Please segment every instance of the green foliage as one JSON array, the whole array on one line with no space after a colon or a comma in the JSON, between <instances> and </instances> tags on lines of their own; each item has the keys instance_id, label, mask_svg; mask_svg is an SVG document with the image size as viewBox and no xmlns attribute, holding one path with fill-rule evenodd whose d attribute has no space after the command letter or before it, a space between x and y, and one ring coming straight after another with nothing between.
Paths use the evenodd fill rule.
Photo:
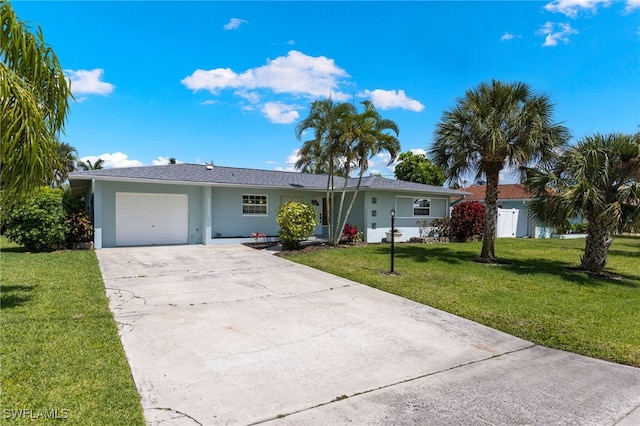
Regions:
<instances>
[{"instance_id":1,"label":"green foliage","mask_svg":"<svg viewBox=\"0 0 640 426\"><path fill-rule=\"evenodd\" d=\"M13 209L9 212L4 222L6 228L4 232L8 239L33 251L43 251L50 250L56 246L64 243L68 227L66 223L66 213L63 207L63 190L41 186L33 196L20 206Z\"/></svg>"},{"instance_id":2,"label":"green foliage","mask_svg":"<svg viewBox=\"0 0 640 426\"><path fill-rule=\"evenodd\" d=\"M75 148L66 142L60 142L57 138L54 142L56 147L57 155L57 166L54 171L54 180L51 184L51 186L60 186L68 180L68 173L76 171L77 152Z\"/></svg>"},{"instance_id":3,"label":"green foliage","mask_svg":"<svg viewBox=\"0 0 640 426\"><path fill-rule=\"evenodd\" d=\"M565 144L570 137L568 129L561 125L553 122L553 105L548 96L536 93L525 83L508 83L492 80L468 91L456 101L456 105L443 113L441 120L436 126L433 145L429 152L429 156L435 164L446 170L446 179L452 183L474 175L476 179L485 178L487 183L485 202L487 211L482 245L481 258L487 261L496 261L494 249L497 221L497 197L500 171L505 167L514 168L527 167L533 164L546 165L556 157L557 148Z\"/></svg>"},{"instance_id":4,"label":"green foliage","mask_svg":"<svg viewBox=\"0 0 640 426\"><path fill-rule=\"evenodd\" d=\"M332 245L338 243L358 193L363 175L368 168L369 160L382 151L387 151L390 155L390 163L395 159L400 148L398 139L399 129L395 122L382 117L370 101L361 102L365 109L359 113L354 105L347 103L335 103L330 99L312 102L308 116L296 125L296 136L299 140L303 133L312 128L314 132L314 138L304 142L299 152L299 159L296 165L297 169L307 172L327 174L326 197L328 201L326 214L329 233L329 241ZM358 181L343 218L348 183L348 179L340 179L341 182L336 182L338 176L349 177L354 171L358 171ZM338 186L342 186L339 202L334 202ZM334 212L334 204L337 208Z\"/></svg>"},{"instance_id":5,"label":"green foliage","mask_svg":"<svg viewBox=\"0 0 640 426\"><path fill-rule=\"evenodd\" d=\"M93 227L85 210L83 197L74 196L69 192L64 192L59 188L42 187L21 205L13 208L3 221L4 231L8 239L32 251L45 251L62 247L67 243L88 242L93 238Z\"/></svg>"},{"instance_id":6,"label":"green foliage","mask_svg":"<svg viewBox=\"0 0 640 426\"><path fill-rule=\"evenodd\" d=\"M481 203L477 201L459 203L454 206L451 212L450 229L450 236L460 241L465 241L471 238L482 234L485 220L485 206Z\"/></svg>"},{"instance_id":7,"label":"green foliage","mask_svg":"<svg viewBox=\"0 0 640 426\"><path fill-rule=\"evenodd\" d=\"M300 248L300 242L311 236L316 225L316 215L315 210L312 205L291 200L278 207L277 220L280 227L279 236L284 249L287 250L295 250Z\"/></svg>"},{"instance_id":8,"label":"green foliage","mask_svg":"<svg viewBox=\"0 0 640 426\"><path fill-rule=\"evenodd\" d=\"M104 164L104 160L100 158L98 158L92 163L90 159L88 159L84 161L81 160L77 162L77 166L79 170L87 171L92 170L99 170L103 168Z\"/></svg>"},{"instance_id":9,"label":"green foliage","mask_svg":"<svg viewBox=\"0 0 640 426\"><path fill-rule=\"evenodd\" d=\"M566 227L571 218L580 217L586 219L587 236L582 264L583 268L595 273L601 273L606 265L608 252L614 233L628 231L637 231L640 223L640 141L637 135L626 135L613 133L605 135L597 134L582 138L576 145L569 148L549 167L538 169L525 169L527 173L527 186L536 193L536 197L530 205L530 209L534 217L544 223L558 227Z\"/></svg>"},{"instance_id":10,"label":"green foliage","mask_svg":"<svg viewBox=\"0 0 640 426\"><path fill-rule=\"evenodd\" d=\"M442 186L445 181L445 171L440 167L435 165L423 154L415 154L409 151L405 153L400 154L394 173L396 178L400 180L436 186Z\"/></svg>"},{"instance_id":11,"label":"green foliage","mask_svg":"<svg viewBox=\"0 0 640 426\"><path fill-rule=\"evenodd\" d=\"M3 191L1 201L3 208L10 208L24 200L41 185L55 181L55 170L62 171L65 167L59 163L57 155L56 137L63 128L69 108L68 99L72 95L62 68L52 48L45 43L42 32L38 27L35 32L19 19L8 1L0 0L0 18L2 25L0 37L0 133L0 163L2 163L0 185Z\"/></svg>"}]
</instances>

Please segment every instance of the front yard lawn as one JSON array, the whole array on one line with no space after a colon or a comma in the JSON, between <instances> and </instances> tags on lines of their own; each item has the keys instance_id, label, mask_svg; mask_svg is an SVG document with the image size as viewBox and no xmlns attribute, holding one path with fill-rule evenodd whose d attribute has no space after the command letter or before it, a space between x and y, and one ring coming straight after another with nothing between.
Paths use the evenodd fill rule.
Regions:
<instances>
[{"instance_id":1,"label":"front yard lawn","mask_svg":"<svg viewBox=\"0 0 640 426\"><path fill-rule=\"evenodd\" d=\"M119 338L116 324L110 312L98 263L94 251L64 251L48 253L27 253L0 236L0 391L0 418L4 421L45 424L63 422L70 425L145 425L141 405Z\"/></svg>"},{"instance_id":2,"label":"front yard lawn","mask_svg":"<svg viewBox=\"0 0 640 426\"><path fill-rule=\"evenodd\" d=\"M570 268L577 266L584 247L584 240L514 239L499 239L496 243L496 255L513 263L499 266L475 263L469 260L479 255L482 243L416 244L395 244L395 271L400 274L394 277L384 273L390 271L390 244L374 244L356 247L329 249L285 256L290 259L472 320L538 344L615 362L640 367L640 238L616 238L610 252L607 270L619 276L620 280L609 280L588 275Z\"/></svg>"}]
</instances>

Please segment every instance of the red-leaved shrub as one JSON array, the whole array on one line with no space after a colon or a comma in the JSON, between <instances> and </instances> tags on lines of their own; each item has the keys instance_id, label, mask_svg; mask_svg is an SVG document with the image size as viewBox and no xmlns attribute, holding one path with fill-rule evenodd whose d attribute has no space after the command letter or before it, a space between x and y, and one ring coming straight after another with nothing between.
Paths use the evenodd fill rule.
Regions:
<instances>
[{"instance_id":1,"label":"red-leaved shrub","mask_svg":"<svg viewBox=\"0 0 640 426\"><path fill-rule=\"evenodd\" d=\"M481 203L477 201L472 201L470 202L464 202L454 206L451 213L451 237L457 240L465 241L477 235L482 235L485 218L485 206Z\"/></svg>"}]
</instances>

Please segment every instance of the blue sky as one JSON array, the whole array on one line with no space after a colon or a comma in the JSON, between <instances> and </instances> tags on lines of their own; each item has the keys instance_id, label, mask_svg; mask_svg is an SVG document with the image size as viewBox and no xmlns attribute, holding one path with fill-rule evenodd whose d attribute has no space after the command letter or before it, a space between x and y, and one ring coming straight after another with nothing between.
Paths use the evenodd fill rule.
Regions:
<instances>
[{"instance_id":1,"label":"blue sky","mask_svg":"<svg viewBox=\"0 0 640 426\"><path fill-rule=\"evenodd\" d=\"M334 100L357 102L370 98L383 116L399 124L402 152L428 150L436 123L465 91L491 79L526 82L556 103L554 119L570 128L575 140L597 132L636 132L640 123L640 0L557 0L553 1L393 2L35 2L17 1L12 3L20 19L41 27L46 41L53 47L69 77L75 98L62 140L76 147L81 158L104 158L108 167L163 164L172 156L182 162L197 163L212 161L217 165L291 171L300 142L295 138L295 124L306 116L311 101L331 95ZM384 156L373 159L369 171L392 177L393 169Z\"/></svg>"}]
</instances>

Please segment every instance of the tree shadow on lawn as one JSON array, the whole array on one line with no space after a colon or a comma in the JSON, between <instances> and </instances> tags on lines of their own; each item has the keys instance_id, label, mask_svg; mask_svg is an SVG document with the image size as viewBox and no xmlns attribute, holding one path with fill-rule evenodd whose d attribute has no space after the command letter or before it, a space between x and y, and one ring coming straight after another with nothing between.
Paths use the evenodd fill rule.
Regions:
<instances>
[{"instance_id":1,"label":"tree shadow on lawn","mask_svg":"<svg viewBox=\"0 0 640 426\"><path fill-rule=\"evenodd\" d=\"M32 293L35 288L35 285L9 285L9 286L0 286L0 308L2 309L18 307L28 302L32 299Z\"/></svg>"},{"instance_id":2,"label":"tree shadow on lawn","mask_svg":"<svg viewBox=\"0 0 640 426\"><path fill-rule=\"evenodd\" d=\"M427 245L423 246L415 245L396 244L394 248L394 258L408 258L420 263L428 262L434 260L449 264L460 264L471 260L478 255L472 254L467 251L457 251L435 245ZM382 255L383 254L390 256L391 250L391 245L382 245L377 248L377 252Z\"/></svg>"},{"instance_id":3,"label":"tree shadow on lawn","mask_svg":"<svg viewBox=\"0 0 640 426\"><path fill-rule=\"evenodd\" d=\"M484 264L488 269L497 267L507 272L519 275L526 275L549 274L557 276L566 281L581 285L603 285L609 283L627 287L640 288L640 276L628 274L614 274L620 279L614 279L590 274L577 268L578 264L573 264L541 258L532 258L524 260L503 259L498 259L505 264ZM395 257L411 259L418 263L426 263L430 261L435 261L451 265L462 266L466 263L472 264L479 255L475 252L457 250L451 246L441 247L434 245L406 245L400 244L395 246ZM378 248L378 253L390 256L391 247L387 245ZM474 262L480 266L484 263Z\"/></svg>"}]
</instances>

